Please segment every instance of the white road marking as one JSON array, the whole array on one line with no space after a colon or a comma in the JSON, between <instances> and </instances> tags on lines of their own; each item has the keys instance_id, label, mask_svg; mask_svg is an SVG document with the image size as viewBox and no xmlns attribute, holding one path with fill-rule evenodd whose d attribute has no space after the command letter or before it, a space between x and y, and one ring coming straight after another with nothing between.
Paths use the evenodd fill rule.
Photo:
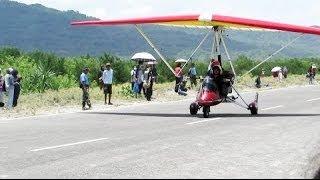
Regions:
<instances>
[{"instance_id":1,"label":"white road marking","mask_svg":"<svg viewBox=\"0 0 320 180\"><path fill-rule=\"evenodd\" d=\"M187 124L187 125L191 125L205 122L213 121L218 120L223 118L213 118L215 119L211 119L199 121L188 123Z\"/></svg>"},{"instance_id":2,"label":"white road marking","mask_svg":"<svg viewBox=\"0 0 320 180\"><path fill-rule=\"evenodd\" d=\"M32 152L36 152L46 150L54 149L58 148L71 146L83 144L95 142L100 141L106 140L109 138L101 138L99 139L90 140L79 142L66 144L62 145L47 147L36 149L30 151Z\"/></svg>"},{"instance_id":3,"label":"white road marking","mask_svg":"<svg viewBox=\"0 0 320 180\"><path fill-rule=\"evenodd\" d=\"M6 175L0 175L0 178L4 179L10 176Z\"/></svg>"},{"instance_id":4,"label":"white road marking","mask_svg":"<svg viewBox=\"0 0 320 180\"><path fill-rule=\"evenodd\" d=\"M320 100L320 98L317 98L313 99L307 100L307 102L311 102L315 101Z\"/></svg>"},{"instance_id":5,"label":"white road marking","mask_svg":"<svg viewBox=\"0 0 320 180\"><path fill-rule=\"evenodd\" d=\"M278 105L280 106L271 107L262 109L260 110L265 111L275 109L285 107L283 105Z\"/></svg>"}]
</instances>

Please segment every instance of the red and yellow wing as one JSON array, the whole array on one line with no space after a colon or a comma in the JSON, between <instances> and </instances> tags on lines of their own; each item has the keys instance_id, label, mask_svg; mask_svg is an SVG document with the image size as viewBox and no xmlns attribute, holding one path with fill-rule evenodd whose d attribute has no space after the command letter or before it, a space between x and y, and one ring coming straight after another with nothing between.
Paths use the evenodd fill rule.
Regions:
<instances>
[{"instance_id":1,"label":"red and yellow wing","mask_svg":"<svg viewBox=\"0 0 320 180\"><path fill-rule=\"evenodd\" d=\"M275 22L259 20L243 18L227 16L217 15L205 15L194 14L190 15L166 16L151 17L141 18L121 19L115 20L104 20L82 21L78 21L70 23L75 26L108 26L117 25L140 24L158 24L162 25L183 26L194 27L209 27L218 26L226 28L236 28L270 30L276 30L292 32L308 34L320 35L320 29L317 27L311 27L295 25Z\"/></svg>"}]
</instances>

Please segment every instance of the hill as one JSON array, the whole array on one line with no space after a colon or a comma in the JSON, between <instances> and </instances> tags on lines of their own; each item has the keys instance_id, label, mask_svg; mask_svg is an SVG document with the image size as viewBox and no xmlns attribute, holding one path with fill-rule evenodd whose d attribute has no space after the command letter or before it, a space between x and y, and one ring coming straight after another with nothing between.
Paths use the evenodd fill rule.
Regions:
<instances>
[{"instance_id":1,"label":"hill","mask_svg":"<svg viewBox=\"0 0 320 180\"><path fill-rule=\"evenodd\" d=\"M62 56L73 56L89 54L92 55L99 55L104 52L108 52L123 57L128 57L139 51L148 51L154 53L132 26L110 27L70 27L70 21L75 20L95 19L78 12L72 11L60 11L42 6L41 4L28 5L7 0L0 0L0 46L14 46L27 51L38 49L44 51L53 52ZM272 32L227 31L227 40L232 56L235 57L241 54L260 59L270 54L279 48L285 43L297 36L297 34ZM146 31L152 38L155 43L166 56L172 58L179 57L186 58L205 34L205 30L153 26L149 25L144 27ZM279 56L286 57L319 57L320 53L320 37L310 36L305 36L299 40L290 48L282 52ZM202 48L200 53L195 56L200 59L206 59L210 51L210 48ZM210 47L211 42L207 41L204 47Z\"/></svg>"}]
</instances>

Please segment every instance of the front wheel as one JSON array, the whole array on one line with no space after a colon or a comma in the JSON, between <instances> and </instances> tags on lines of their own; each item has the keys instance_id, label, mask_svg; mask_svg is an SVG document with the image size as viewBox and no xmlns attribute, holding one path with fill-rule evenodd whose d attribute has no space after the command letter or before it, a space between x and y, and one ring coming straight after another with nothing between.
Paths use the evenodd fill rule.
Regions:
<instances>
[{"instance_id":1,"label":"front wheel","mask_svg":"<svg viewBox=\"0 0 320 180\"><path fill-rule=\"evenodd\" d=\"M198 104L196 103L192 103L190 106L190 114L193 115L197 115L199 108Z\"/></svg>"},{"instance_id":2,"label":"front wheel","mask_svg":"<svg viewBox=\"0 0 320 180\"><path fill-rule=\"evenodd\" d=\"M210 106L204 106L203 109L203 114L204 118L209 118L210 112Z\"/></svg>"}]
</instances>

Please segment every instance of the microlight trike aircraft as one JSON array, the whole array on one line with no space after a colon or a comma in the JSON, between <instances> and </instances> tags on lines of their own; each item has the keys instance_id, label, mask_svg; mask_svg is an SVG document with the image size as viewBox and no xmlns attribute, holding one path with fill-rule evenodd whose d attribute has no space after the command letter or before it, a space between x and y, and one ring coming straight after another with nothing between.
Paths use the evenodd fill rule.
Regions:
<instances>
[{"instance_id":1,"label":"microlight trike aircraft","mask_svg":"<svg viewBox=\"0 0 320 180\"><path fill-rule=\"evenodd\" d=\"M127 19L107 20L77 21L70 23L74 26L105 26L128 25L134 25L141 35L152 48L171 71L175 75L180 73L175 72L168 62L153 43L143 30L141 25L146 24L151 24L169 26L195 28L207 28L208 32L200 42L199 44L191 54L187 62L183 66L180 71L185 67L204 43L207 38L211 36L213 39L212 52L209 64L209 71L205 78L199 91L195 102L190 105L190 114L195 116L202 107L203 111L203 114L205 118L209 117L210 107L225 102L230 103L234 103L250 111L252 115L258 114L258 92L256 95L255 100L251 103L247 103L234 86L237 79L236 74L223 35L226 29L262 30L270 31L279 31L294 32L300 35L282 47L245 74L248 74L258 67L289 46L305 34L320 35L320 28L315 26L311 27L266 21L235 17L212 14L190 14L188 15L160 16L156 17L134 18ZM223 50L229 62L232 72L222 69L222 50ZM230 95L233 91L236 93L237 97ZM243 103L237 102L239 98Z\"/></svg>"}]
</instances>

